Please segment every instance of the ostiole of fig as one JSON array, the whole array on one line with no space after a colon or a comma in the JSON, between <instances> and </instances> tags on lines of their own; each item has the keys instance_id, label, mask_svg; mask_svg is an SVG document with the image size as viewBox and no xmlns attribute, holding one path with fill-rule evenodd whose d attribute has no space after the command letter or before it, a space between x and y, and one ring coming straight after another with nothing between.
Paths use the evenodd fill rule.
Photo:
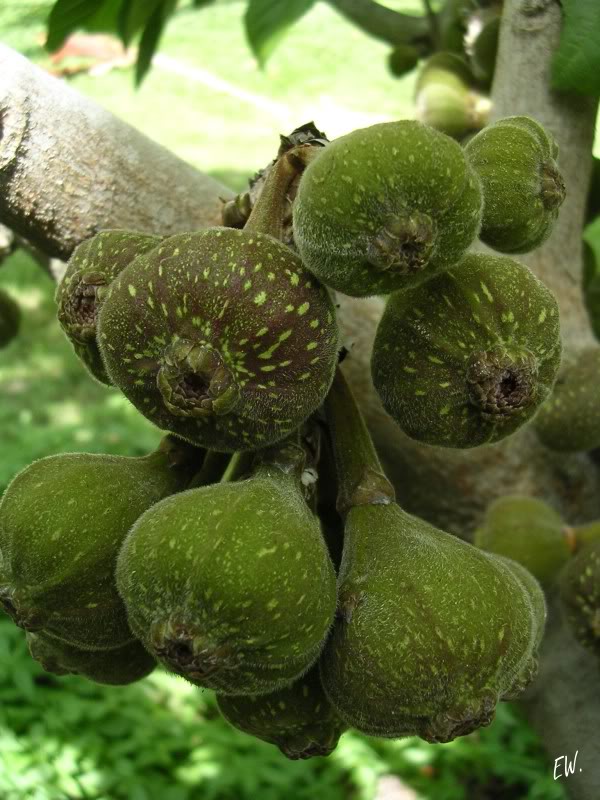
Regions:
<instances>
[{"instance_id":1,"label":"ostiole of fig","mask_svg":"<svg viewBox=\"0 0 600 800\"><path fill-rule=\"evenodd\" d=\"M91 374L102 383L110 384L96 341L96 329L98 313L107 293L107 288L111 282L134 258L156 246L160 241L160 237L124 230L105 230L82 242L72 253L64 275L57 289L56 295L58 320L65 333L72 343L76 353Z\"/></svg>"},{"instance_id":2,"label":"ostiole of fig","mask_svg":"<svg viewBox=\"0 0 600 800\"><path fill-rule=\"evenodd\" d=\"M502 348L496 348L492 350L472 353L467 364L466 378L471 403L479 408L483 415L488 415L496 420L521 413L536 403L538 371L537 362L533 354L527 351L513 354Z\"/></svg>"}]
</instances>

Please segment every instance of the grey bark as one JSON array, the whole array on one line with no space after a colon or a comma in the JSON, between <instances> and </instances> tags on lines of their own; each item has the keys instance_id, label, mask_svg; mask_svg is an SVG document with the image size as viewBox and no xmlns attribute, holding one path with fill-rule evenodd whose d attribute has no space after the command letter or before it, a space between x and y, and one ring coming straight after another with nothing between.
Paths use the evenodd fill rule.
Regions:
<instances>
[{"instance_id":1,"label":"grey bark","mask_svg":"<svg viewBox=\"0 0 600 800\"><path fill-rule=\"evenodd\" d=\"M220 223L221 196L231 197L231 193L211 178L200 173L165 149L47 74L7 47L0 45L0 220L49 256L66 259L78 243L101 229L118 227L170 234Z\"/></svg>"}]
</instances>

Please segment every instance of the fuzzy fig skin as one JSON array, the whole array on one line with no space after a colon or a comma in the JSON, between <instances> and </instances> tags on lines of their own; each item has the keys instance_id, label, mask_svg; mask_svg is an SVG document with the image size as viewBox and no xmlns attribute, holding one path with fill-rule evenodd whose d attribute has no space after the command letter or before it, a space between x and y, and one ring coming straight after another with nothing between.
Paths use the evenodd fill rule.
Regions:
<instances>
[{"instance_id":1,"label":"fuzzy fig skin","mask_svg":"<svg viewBox=\"0 0 600 800\"><path fill-rule=\"evenodd\" d=\"M483 189L484 207L480 236L481 240L496 250L505 253L525 253L539 247L550 235L565 197L565 186L556 162L557 150L555 142L534 119L526 117L509 117L487 127L467 143L464 152L480 178Z\"/></svg>"},{"instance_id":2,"label":"fuzzy fig skin","mask_svg":"<svg viewBox=\"0 0 600 800\"><path fill-rule=\"evenodd\" d=\"M550 397L541 409L534 422L536 433L545 446L553 450L563 452L589 451L600 446L600 405L598 401L600 393L600 347L581 352L574 363L570 364L559 376Z\"/></svg>"},{"instance_id":3,"label":"fuzzy fig skin","mask_svg":"<svg viewBox=\"0 0 600 800\"><path fill-rule=\"evenodd\" d=\"M333 303L327 291L303 267L297 256L270 235L223 228L213 228L174 236L127 267L111 285L99 317L100 347L110 378L142 414L158 426L209 449L225 451L258 449L279 440L298 427L322 402L332 381L337 356L338 334Z\"/></svg>"},{"instance_id":4,"label":"fuzzy fig skin","mask_svg":"<svg viewBox=\"0 0 600 800\"><path fill-rule=\"evenodd\" d=\"M96 339L96 323L99 310L109 284L133 259L158 245L161 237L122 230L106 230L81 243L70 257L66 271L57 289L56 296L58 321L72 343L76 353L93 377L102 383L111 385L103 364Z\"/></svg>"},{"instance_id":5,"label":"fuzzy fig skin","mask_svg":"<svg viewBox=\"0 0 600 800\"><path fill-rule=\"evenodd\" d=\"M224 694L263 694L281 689L308 670L318 657L333 619L336 604L335 573L317 522L301 494L297 478L267 466L257 474L239 483L223 483L188 491L158 503L136 522L122 547L117 564L117 584L126 606L131 629L163 666L196 684Z\"/></svg>"},{"instance_id":6,"label":"fuzzy fig skin","mask_svg":"<svg viewBox=\"0 0 600 800\"><path fill-rule=\"evenodd\" d=\"M468 253L454 268L409 291L396 293L389 300L377 330L372 357L373 382L387 411L409 437L429 444L448 447L467 448L497 441L509 435L531 418L549 395L559 366L561 350L558 308L554 295L525 267L510 258Z\"/></svg>"},{"instance_id":7,"label":"fuzzy fig skin","mask_svg":"<svg viewBox=\"0 0 600 800\"><path fill-rule=\"evenodd\" d=\"M21 313L20 308L16 301L8 294L0 289L0 348L6 347L15 337L18 333L21 322Z\"/></svg>"},{"instance_id":8,"label":"fuzzy fig skin","mask_svg":"<svg viewBox=\"0 0 600 800\"><path fill-rule=\"evenodd\" d=\"M217 696L218 706L224 718L237 729L277 746L286 757L293 760L329 755L336 747L340 737L347 727L337 715L323 692L318 666L315 666L304 676L289 686L270 694L255 696Z\"/></svg>"},{"instance_id":9,"label":"fuzzy fig skin","mask_svg":"<svg viewBox=\"0 0 600 800\"><path fill-rule=\"evenodd\" d=\"M560 576L560 597L563 610L575 636L581 644L600 658L600 539L587 544L568 562Z\"/></svg>"},{"instance_id":10,"label":"fuzzy fig skin","mask_svg":"<svg viewBox=\"0 0 600 800\"><path fill-rule=\"evenodd\" d=\"M110 685L126 685L137 681L147 676L157 664L137 640L120 647L107 650L97 651L82 650L41 633L33 633L27 632L26 637L31 656L38 661L45 671L61 676L71 674L79 675L99 684Z\"/></svg>"},{"instance_id":11,"label":"fuzzy fig skin","mask_svg":"<svg viewBox=\"0 0 600 800\"><path fill-rule=\"evenodd\" d=\"M361 505L351 508L346 519L344 554L339 577L339 607L335 626L319 663L325 694L344 721L365 734L391 738L416 735L430 742L446 742L492 722L497 702L516 693L535 672L535 652L545 620L544 594L533 580L528 584L502 559L486 553L402 511L394 502L388 505Z\"/></svg>"},{"instance_id":12,"label":"fuzzy fig skin","mask_svg":"<svg viewBox=\"0 0 600 800\"><path fill-rule=\"evenodd\" d=\"M538 498L514 495L499 498L489 506L482 524L475 534L474 544L482 549L509 558L525 567L543 586L549 586L570 556L571 552L564 530L564 522L559 514L546 503Z\"/></svg>"},{"instance_id":13,"label":"fuzzy fig skin","mask_svg":"<svg viewBox=\"0 0 600 800\"><path fill-rule=\"evenodd\" d=\"M384 294L416 285L457 261L477 236L481 220L482 198L479 179L466 160L459 145L443 134L419 122L402 120L353 131L329 144L307 168L301 179L294 207L294 239L306 267L328 286L351 296Z\"/></svg>"},{"instance_id":14,"label":"fuzzy fig skin","mask_svg":"<svg viewBox=\"0 0 600 800\"><path fill-rule=\"evenodd\" d=\"M140 458L78 453L50 456L35 462L18 474L7 489L0 504L0 604L19 626L30 632L39 632L83 650L102 650L126 645L134 639L127 623L125 608L116 588L114 572L118 551L130 527L143 512L160 499L185 487L192 473L186 464L173 467L173 456L181 447L177 445Z\"/></svg>"}]
</instances>

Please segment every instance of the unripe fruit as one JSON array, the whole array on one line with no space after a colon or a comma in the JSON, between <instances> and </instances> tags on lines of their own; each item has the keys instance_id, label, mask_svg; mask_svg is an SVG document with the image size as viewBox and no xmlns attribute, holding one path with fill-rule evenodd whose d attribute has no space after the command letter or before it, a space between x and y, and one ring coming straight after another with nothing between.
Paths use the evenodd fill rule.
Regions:
<instances>
[{"instance_id":1,"label":"unripe fruit","mask_svg":"<svg viewBox=\"0 0 600 800\"><path fill-rule=\"evenodd\" d=\"M338 336L334 306L328 294L303 267L298 257L279 241L266 234L222 228L213 228L169 237L160 246L132 262L111 285L99 316L100 346L109 376L141 413L157 425L208 449L227 451L256 449L277 441L299 426L321 403L331 383L337 355Z\"/></svg>"},{"instance_id":2,"label":"unripe fruit","mask_svg":"<svg viewBox=\"0 0 600 800\"><path fill-rule=\"evenodd\" d=\"M550 585L570 555L570 549L564 530L565 526L561 516L542 500L532 497L512 495L499 498L489 506L482 524L476 532L474 542L479 547L487 551L510 558L523 566L538 580L545 586Z\"/></svg>"},{"instance_id":3,"label":"unripe fruit","mask_svg":"<svg viewBox=\"0 0 600 800\"><path fill-rule=\"evenodd\" d=\"M387 411L410 437L432 445L465 448L495 442L512 433L533 416L550 393L560 361L561 348L558 309L554 296L526 267L511 259L474 253L466 256L452 269L409 291L397 293L390 298L378 327L372 357L373 382Z\"/></svg>"},{"instance_id":4,"label":"unripe fruit","mask_svg":"<svg viewBox=\"0 0 600 800\"><path fill-rule=\"evenodd\" d=\"M311 513L300 491L299 476L273 465L262 467L248 480L194 489L156 504L135 523L122 548L117 565L117 585L126 605L131 629L161 664L194 683L227 694L260 694L279 690L308 670L318 657L332 621L336 603L335 574L316 518Z\"/></svg>"},{"instance_id":5,"label":"unripe fruit","mask_svg":"<svg viewBox=\"0 0 600 800\"><path fill-rule=\"evenodd\" d=\"M557 150L555 142L533 118L517 116L503 119L486 128L470 140L465 147L465 154L481 179L484 199L484 208L480 235L481 240L496 250L507 253L529 252L542 244L551 233L565 195L565 187L556 162Z\"/></svg>"},{"instance_id":6,"label":"unripe fruit","mask_svg":"<svg viewBox=\"0 0 600 800\"><path fill-rule=\"evenodd\" d=\"M411 71L417 66L419 59L419 51L414 46L405 44L400 44L392 50L388 57L388 67L391 73L396 77L402 77Z\"/></svg>"},{"instance_id":7,"label":"unripe fruit","mask_svg":"<svg viewBox=\"0 0 600 800\"><path fill-rule=\"evenodd\" d=\"M219 710L228 722L239 730L277 746L286 757L292 759L304 759L316 756L327 756L336 748L340 736L347 727L337 715L323 692L318 666L314 666L307 674L291 685L273 693L256 696L217 696Z\"/></svg>"},{"instance_id":8,"label":"unripe fruit","mask_svg":"<svg viewBox=\"0 0 600 800\"><path fill-rule=\"evenodd\" d=\"M567 564L560 577L560 597L567 619L576 638L585 647L596 655L600 657L600 539L589 543L578 552Z\"/></svg>"},{"instance_id":9,"label":"unripe fruit","mask_svg":"<svg viewBox=\"0 0 600 800\"><path fill-rule=\"evenodd\" d=\"M581 352L575 361L562 371L557 380L551 395L541 409L534 422L536 432L541 441L552 450L567 452L588 451L600 446L600 405L599 401L600 385L600 346Z\"/></svg>"},{"instance_id":10,"label":"unripe fruit","mask_svg":"<svg viewBox=\"0 0 600 800\"><path fill-rule=\"evenodd\" d=\"M405 289L423 281L457 261L478 234L482 200L478 178L467 162L459 145L448 137L419 122L403 120L357 130L332 142L310 164L301 179L294 207L294 235L296 244L306 267L327 285L352 296L363 296Z\"/></svg>"},{"instance_id":11,"label":"unripe fruit","mask_svg":"<svg viewBox=\"0 0 600 800\"><path fill-rule=\"evenodd\" d=\"M473 78L466 64L460 57L453 53L438 52L429 58L422 68L417 79L415 99L418 119L451 137L461 139L470 132L479 130L486 124L490 106L490 101L473 91Z\"/></svg>"},{"instance_id":12,"label":"unripe fruit","mask_svg":"<svg viewBox=\"0 0 600 800\"><path fill-rule=\"evenodd\" d=\"M160 449L147 457L135 458L81 453L61 454L36 461L17 475L7 489L0 504L0 604L18 625L31 632L41 632L80 649L99 650L124 646L134 638L127 624L125 608L117 591L113 573L119 548L130 527L143 511L162 498L185 487L192 473L193 459L185 452L183 463L177 464L183 452L193 448L166 441Z\"/></svg>"},{"instance_id":13,"label":"unripe fruit","mask_svg":"<svg viewBox=\"0 0 600 800\"><path fill-rule=\"evenodd\" d=\"M135 641L117 648L98 651L83 650L39 633L27 632L26 636L30 654L48 672L58 675L76 674L100 684L113 685L125 685L139 680L148 675L155 668L155 662L139 642Z\"/></svg>"},{"instance_id":14,"label":"unripe fruit","mask_svg":"<svg viewBox=\"0 0 600 800\"><path fill-rule=\"evenodd\" d=\"M21 313L20 308L14 299L8 294L0 289L0 348L7 346L17 334L20 326L21 318Z\"/></svg>"},{"instance_id":15,"label":"unripe fruit","mask_svg":"<svg viewBox=\"0 0 600 800\"><path fill-rule=\"evenodd\" d=\"M516 694L535 671L535 653L545 616L543 594L534 581L527 586L520 574L500 558L486 554L392 505L358 505L347 512L344 555L339 578L339 614L320 662L324 691L343 720L365 734L392 738L417 735L431 742L446 742L492 722L497 701Z\"/></svg>"},{"instance_id":16,"label":"unripe fruit","mask_svg":"<svg viewBox=\"0 0 600 800\"><path fill-rule=\"evenodd\" d=\"M96 339L96 323L99 310L109 284L134 258L158 245L161 237L121 230L107 230L99 233L79 245L70 257L65 273L57 289L56 296L58 321L72 343L76 353L93 376L100 382L111 385L103 364Z\"/></svg>"}]
</instances>

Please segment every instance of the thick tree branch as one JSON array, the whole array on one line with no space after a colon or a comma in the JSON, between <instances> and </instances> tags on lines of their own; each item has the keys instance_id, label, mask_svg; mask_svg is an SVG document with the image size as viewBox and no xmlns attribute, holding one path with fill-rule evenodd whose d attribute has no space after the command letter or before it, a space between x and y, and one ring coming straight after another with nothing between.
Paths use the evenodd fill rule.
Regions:
<instances>
[{"instance_id":1,"label":"thick tree branch","mask_svg":"<svg viewBox=\"0 0 600 800\"><path fill-rule=\"evenodd\" d=\"M0 45L0 220L48 255L66 259L77 244L100 229L119 227L168 234L220 223L220 196L231 196L230 192L211 178L200 173L165 149L35 66L7 47Z\"/></svg>"},{"instance_id":2,"label":"thick tree branch","mask_svg":"<svg viewBox=\"0 0 600 800\"><path fill-rule=\"evenodd\" d=\"M328 0L329 4L350 21L368 34L393 45L426 42L430 39L430 28L427 18L400 13L381 5L373 0Z\"/></svg>"}]
</instances>

